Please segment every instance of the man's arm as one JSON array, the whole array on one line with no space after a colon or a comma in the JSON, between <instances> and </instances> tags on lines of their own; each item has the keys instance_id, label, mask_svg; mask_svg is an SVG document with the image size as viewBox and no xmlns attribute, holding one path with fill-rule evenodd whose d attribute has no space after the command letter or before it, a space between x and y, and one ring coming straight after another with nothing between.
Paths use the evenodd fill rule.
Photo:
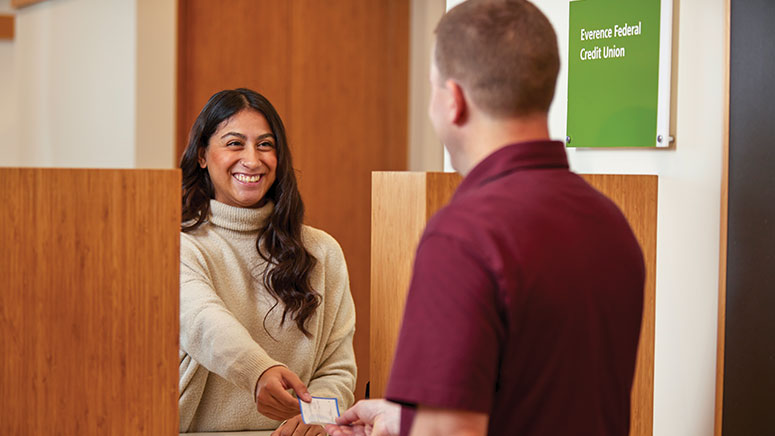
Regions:
<instances>
[{"instance_id":1,"label":"man's arm","mask_svg":"<svg viewBox=\"0 0 775 436\"><path fill-rule=\"evenodd\" d=\"M432 407L419 406L415 417L410 436L486 436L489 417L486 413L457 410L432 408Z\"/></svg>"}]
</instances>

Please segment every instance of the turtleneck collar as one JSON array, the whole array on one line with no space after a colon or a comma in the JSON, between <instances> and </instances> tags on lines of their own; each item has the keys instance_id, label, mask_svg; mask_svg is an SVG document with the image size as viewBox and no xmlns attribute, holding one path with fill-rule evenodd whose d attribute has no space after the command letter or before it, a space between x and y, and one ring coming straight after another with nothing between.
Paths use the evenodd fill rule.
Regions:
<instances>
[{"instance_id":1,"label":"turtleneck collar","mask_svg":"<svg viewBox=\"0 0 775 436\"><path fill-rule=\"evenodd\" d=\"M256 231L264 227L272 214L274 207L274 203L270 200L263 206L259 208L245 208L232 206L210 199L210 223L216 226L236 231L247 232Z\"/></svg>"}]
</instances>

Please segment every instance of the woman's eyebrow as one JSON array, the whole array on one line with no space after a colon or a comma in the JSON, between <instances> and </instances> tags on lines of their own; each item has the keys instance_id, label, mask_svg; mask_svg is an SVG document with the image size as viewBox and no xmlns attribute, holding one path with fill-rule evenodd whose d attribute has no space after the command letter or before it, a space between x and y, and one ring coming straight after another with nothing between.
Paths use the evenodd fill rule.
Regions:
<instances>
[{"instance_id":1,"label":"woman's eyebrow","mask_svg":"<svg viewBox=\"0 0 775 436\"><path fill-rule=\"evenodd\" d=\"M243 140L247 140L247 136L243 134L236 132L228 132L221 136L221 140L228 136L235 136ZM269 138L275 139L274 134L272 133L264 133L266 134L259 135L257 139L260 140L260 139Z\"/></svg>"},{"instance_id":2,"label":"woman's eyebrow","mask_svg":"<svg viewBox=\"0 0 775 436\"><path fill-rule=\"evenodd\" d=\"M240 133L234 132L228 132L221 136L221 139L231 135L231 136L235 136L240 138L241 139L246 140L247 138L248 137Z\"/></svg>"}]
</instances>

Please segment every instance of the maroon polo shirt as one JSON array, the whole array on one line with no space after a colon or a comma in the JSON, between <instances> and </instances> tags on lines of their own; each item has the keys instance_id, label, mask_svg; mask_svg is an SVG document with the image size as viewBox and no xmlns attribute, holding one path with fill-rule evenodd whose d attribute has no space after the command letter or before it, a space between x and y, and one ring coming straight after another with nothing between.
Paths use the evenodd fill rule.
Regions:
<instances>
[{"instance_id":1,"label":"maroon polo shirt","mask_svg":"<svg viewBox=\"0 0 775 436\"><path fill-rule=\"evenodd\" d=\"M489 415L489 435L554 436L562 435L627 436L629 427L630 399L641 320L645 271L641 250L625 218L615 204L569 170L563 143L543 141L506 145L478 164L462 182L449 204L430 220L418 246L401 332L386 395L387 399L404 404L402 434L407 434L415 405L481 412Z\"/></svg>"}]
</instances>

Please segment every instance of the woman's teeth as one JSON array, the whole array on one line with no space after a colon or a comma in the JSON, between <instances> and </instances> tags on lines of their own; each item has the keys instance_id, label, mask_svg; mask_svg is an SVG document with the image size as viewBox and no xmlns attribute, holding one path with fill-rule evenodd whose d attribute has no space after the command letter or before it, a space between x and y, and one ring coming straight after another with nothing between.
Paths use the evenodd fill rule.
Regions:
<instances>
[{"instance_id":1,"label":"woman's teeth","mask_svg":"<svg viewBox=\"0 0 775 436\"><path fill-rule=\"evenodd\" d=\"M261 176L259 175L249 176L241 174L235 174L234 177L238 180L242 182L252 183L257 182L260 180Z\"/></svg>"}]
</instances>

